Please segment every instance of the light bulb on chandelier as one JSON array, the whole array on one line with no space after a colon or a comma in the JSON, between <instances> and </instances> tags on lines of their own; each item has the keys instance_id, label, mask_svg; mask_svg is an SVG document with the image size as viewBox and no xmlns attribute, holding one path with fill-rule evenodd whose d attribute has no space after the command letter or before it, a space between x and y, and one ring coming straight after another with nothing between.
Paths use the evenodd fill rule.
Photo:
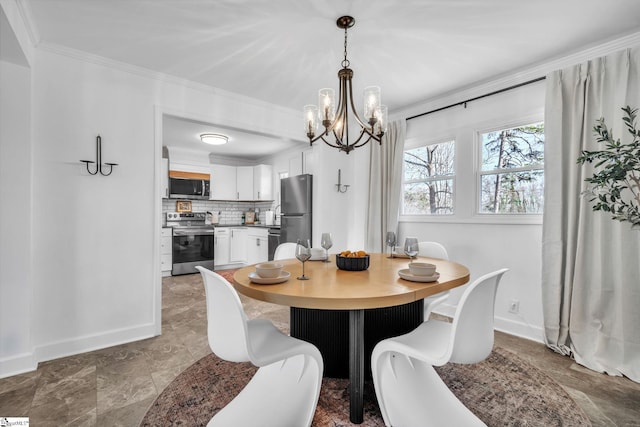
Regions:
<instances>
[{"instance_id":1,"label":"light bulb on chandelier","mask_svg":"<svg viewBox=\"0 0 640 427\"><path fill-rule=\"evenodd\" d=\"M387 128L387 107L381 104L381 92L379 86L370 86L364 89L364 122L355 110L353 100L352 83L353 71L349 67L350 63L347 58L347 29L355 25L355 18L348 16L343 16L338 19L336 23L338 27L344 29L345 34L344 43L344 58L341 64L343 68L338 71L340 85L337 108L334 89L328 88L319 89L318 100L318 105L306 105L303 110L304 112L305 130L311 144L320 139L330 146L336 148L349 154L352 150L366 144L372 139L380 143ZM349 108L360 129L359 134L353 143L349 138ZM320 122L324 128L320 134L315 136ZM333 142L329 137L333 133Z\"/></svg>"}]
</instances>

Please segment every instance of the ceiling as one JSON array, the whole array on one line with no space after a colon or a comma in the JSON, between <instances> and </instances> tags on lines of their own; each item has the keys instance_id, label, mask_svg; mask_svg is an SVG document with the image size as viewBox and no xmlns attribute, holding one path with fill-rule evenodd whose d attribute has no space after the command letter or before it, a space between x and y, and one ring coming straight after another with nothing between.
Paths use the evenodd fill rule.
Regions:
<instances>
[{"instance_id":1,"label":"ceiling","mask_svg":"<svg viewBox=\"0 0 640 427\"><path fill-rule=\"evenodd\" d=\"M637 31L640 27L640 1L636 0L350 0L24 0L36 34L42 44L70 48L190 80L300 111L304 105L317 103L317 90L324 87L337 88L337 74L343 55L344 32L334 24L339 16L347 14L355 17L357 24L348 32L348 58L354 71L354 91L357 107L361 107L360 95L365 86L376 85L382 87L382 97L390 112L456 90L491 80ZM260 146L276 152L292 142L243 133L240 129L226 129L237 146L220 147L229 156L252 152ZM192 121L182 122L173 118L165 128L167 144L199 144L195 135L212 129Z\"/></svg>"}]
</instances>

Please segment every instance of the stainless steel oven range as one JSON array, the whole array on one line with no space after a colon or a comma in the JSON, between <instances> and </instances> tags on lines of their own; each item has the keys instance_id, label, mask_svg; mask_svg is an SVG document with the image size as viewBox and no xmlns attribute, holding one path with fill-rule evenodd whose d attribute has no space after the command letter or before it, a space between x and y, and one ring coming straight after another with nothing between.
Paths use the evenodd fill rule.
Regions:
<instances>
[{"instance_id":1,"label":"stainless steel oven range","mask_svg":"<svg viewBox=\"0 0 640 427\"><path fill-rule=\"evenodd\" d=\"M206 224L206 212L166 212L166 225L173 228L172 247L173 264L172 267L172 275L178 275L198 273L194 266L200 265L213 271L214 267L214 230L212 226Z\"/></svg>"}]
</instances>

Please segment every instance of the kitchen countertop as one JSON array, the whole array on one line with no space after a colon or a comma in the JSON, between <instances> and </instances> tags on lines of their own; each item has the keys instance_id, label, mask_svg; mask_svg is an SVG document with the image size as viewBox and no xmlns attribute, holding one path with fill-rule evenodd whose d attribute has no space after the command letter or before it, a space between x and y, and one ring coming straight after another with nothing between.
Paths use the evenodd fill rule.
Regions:
<instances>
[{"instance_id":1,"label":"kitchen countertop","mask_svg":"<svg viewBox=\"0 0 640 427\"><path fill-rule=\"evenodd\" d=\"M250 227L269 228L280 228L280 225L266 225L264 224L261 223L257 224L215 224L212 226L217 227Z\"/></svg>"}]
</instances>

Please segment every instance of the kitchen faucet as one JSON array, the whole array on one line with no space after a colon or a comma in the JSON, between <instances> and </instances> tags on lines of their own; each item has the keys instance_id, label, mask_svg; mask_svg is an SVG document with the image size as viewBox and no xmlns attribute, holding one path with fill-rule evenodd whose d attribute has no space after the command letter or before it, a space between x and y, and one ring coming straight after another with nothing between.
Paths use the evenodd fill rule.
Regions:
<instances>
[{"instance_id":1,"label":"kitchen faucet","mask_svg":"<svg viewBox=\"0 0 640 427\"><path fill-rule=\"evenodd\" d=\"M281 206L279 203L274 209L274 218L276 222L277 223L279 219L280 215L278 213L278 208L281 208Z\"/></svg>"}]
</instances>

